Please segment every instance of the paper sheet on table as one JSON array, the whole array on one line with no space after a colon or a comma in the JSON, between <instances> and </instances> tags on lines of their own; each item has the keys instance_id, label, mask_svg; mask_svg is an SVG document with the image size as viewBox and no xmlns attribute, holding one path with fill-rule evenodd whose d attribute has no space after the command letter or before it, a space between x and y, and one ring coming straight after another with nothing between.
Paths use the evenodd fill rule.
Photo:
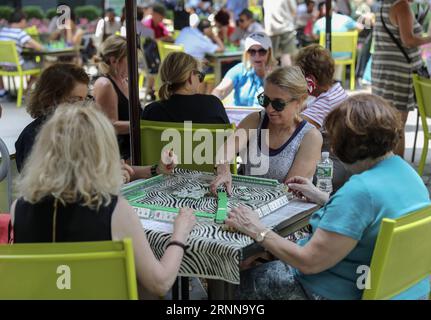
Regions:
<instances>
[{"instance_id":1,"label":"paper sheet on table","mask_svg":"<svg viewBox=\"0 0 431 320\"><path fill-rule=\"evenodd\" d=\"M173 224L164 222L157 221L146 219L140 219L142 225L144 229L149 230L153 230L158 232L169 233L169 234L173 233Z\"/></svg>"}]
</instances>

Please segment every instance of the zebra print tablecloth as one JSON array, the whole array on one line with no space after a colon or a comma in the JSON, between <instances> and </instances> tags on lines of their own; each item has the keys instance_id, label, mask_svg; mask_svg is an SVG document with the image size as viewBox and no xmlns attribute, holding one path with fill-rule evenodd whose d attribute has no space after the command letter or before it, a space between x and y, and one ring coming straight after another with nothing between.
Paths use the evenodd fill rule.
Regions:
<instances>
[{"instance_id":1,"label":"zebra print tablecloth","mask_svg":"<svg viewBox=\"0 0 431 320\"><path fill-rule=\"evenodd\" d=\"M123 188L123 194L141 218L142 225L146 231L151 246L157 258L161 258L170 240L173 227L172 222L176 214L160 208L178 208L186 206L198 211L213 213L217 210L217 198L211 197L200 197L199 199L178 197L175 192L207 188L214 177L212 174L176 169L173 176L158 177L130 185ZM243 249L254 242L251 238L239 233L226 231L223 226L214 222L214 218L198 218L198 222L188 239L189 247L184 257L180 270L180 275L222 280L235 284L239 284L240 278L240 265ZM261 217L265 216L286 205L290 201L284 186L275 181L255 178L251 179L244 177L234 177L233 190L227 206L229 208L240 204L245 205L258 212ZM142 207L143 204L156 206L151 208Z\"/></svg>"},{"instance_id":2,"label":"zebra print tablecloth","mask_svg":"<svg viewBox=\"0 0 431 320\"><path fill-rule=\"evenodd\" d=\"M253 240L247 236L238 233L234 233L223 230L221 226L214 223L198 223L194 228L188 240L189 247L183 259L179 273L182 276L193 276L205 278L223 280L235 284L239 284L239 266L241 259L242 249L253 243ZM142 223L146 231L151 247L157 258L161 258L167 245L171 239L171 235L169 229L173 227L169 223L157 222L151 222L143 218Z\"/></svg>"}]
</instances>

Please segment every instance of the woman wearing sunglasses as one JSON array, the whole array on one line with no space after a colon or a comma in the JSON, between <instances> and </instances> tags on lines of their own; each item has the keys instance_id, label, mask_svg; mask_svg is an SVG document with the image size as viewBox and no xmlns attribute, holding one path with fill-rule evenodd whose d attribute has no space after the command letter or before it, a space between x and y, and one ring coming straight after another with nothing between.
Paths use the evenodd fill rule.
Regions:
<instances>
[{"instance_id":1,"label":"woman wearing sunglasses","mask_svg":"<svg viewBox=\"0 0 431 320\"><path fill-rule=\"evenodd\" d=\"M234 106L259 106L257 95L263 91L264 78L272 69L275 64L272 54L272 48L271 39L263 32L255 32L248 36L245 41L245 48L243 61L228 71L221 83L213 90L212 94L223 100L234 90Z\"/></svg>"},{"instance_id":2,"label":"woman wearing sunglasses","mask_svg":"<svg viewBox=\"0 0 431 320\"><path fill-rule=\"evenodd\" d=\"M187 53L181 52L175 52L169 54L164 60L160 68L160 78L162 82L159 92L160 101L153 102L145 107L143 113L143 119L153 121L176 122L193 121L191 122L210 124L218 124L229 123L228 117L221 101L216 96L199 94L200 87L204 80L205 74L200 70L200 66L197 60Z\"/></svg>"},{"instance_id":3,"label":"woman wearing sunglasses","mask_svg":"<svg viewBox=\"0 0 431 320\"><path fill-rule=\"evenodd\" d=\"M225 185L227 191L230 195L232 178L228 164L239 152L244 163L244 174L277 180L284 183L291 177L299 175L310 178L313 176L320 157L322 142L322 136L316 128L300 117L302 106L307 96L307 84L300 67L286 67L276 69L266 77L264 91L258 97L260 105L264 107L263 111L250 114L239 124L238 129L247 131L247 139L237 139L231 135L217 156L217 176L211 186L211 191L215 194L219 185ZM229 154L229 150L235 150L235 154ZM264 167L266 172L261 172Z\"/></svg>"}]
</instances>

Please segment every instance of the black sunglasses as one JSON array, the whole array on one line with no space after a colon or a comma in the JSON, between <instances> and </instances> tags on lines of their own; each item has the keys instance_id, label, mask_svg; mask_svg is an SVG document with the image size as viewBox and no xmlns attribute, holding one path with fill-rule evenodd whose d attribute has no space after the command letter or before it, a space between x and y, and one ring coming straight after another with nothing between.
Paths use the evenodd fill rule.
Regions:
<instances>
[{"instance_id":1,"label":"black sunglasses","mask_svg":"<svg viewBox=\"0 0 431 320\"><path fill-rule=\"evenodd\" d=\"M269 51L267 50L262 48L257 50L253 49L249 49L247 52L252 56L255 56L258 52L259 56L264 56Z\"/></svg>"},{"instance_id":2,"label":"black sunglasses","mask_svg":"<svg viewBox=\"0 0 431 320\"><path fill-rule=\"evenodd\" d=\"M280 99L276 98L277 99L272 100L266 95L263 93L262 93L257 96L258 102L262 107L267 108L270 103L273 108L273 109L279 112L283 111L286 106L287 105L291 102L295 100L296 99L291 99L288 101L284 101Z\"/></svg>"},{"instance_id":3,"label":"black sunglasses","mask_svg":"<svg viewBox=\"0 0 431 320\"><path fill-rule=\"evenodd\" d=\"M205 73L202 72L198 70L194 70L193 73L197 75L200 83L204 82L205 77Z\"/></svg>"}]
</instances>

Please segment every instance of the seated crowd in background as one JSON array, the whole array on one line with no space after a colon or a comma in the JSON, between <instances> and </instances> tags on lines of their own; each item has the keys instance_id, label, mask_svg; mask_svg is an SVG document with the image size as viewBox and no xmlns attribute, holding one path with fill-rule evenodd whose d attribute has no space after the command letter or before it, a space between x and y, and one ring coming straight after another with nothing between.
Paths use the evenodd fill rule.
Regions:
<instances>
[{"instance_id":1,"label":"seated crowd in background","mask_svg":"<svg viewBox=\"0 0 431 320\"><path fill-rule=\"evenodd\" d=\"M18 10L11 14L8 20L8 26L0 28L0 41L13 41L16 43L16 47L18 55L19 62L23 70L28 70L36 68L40 66L33 60L27 60L22 56L22 52L24 48L30 48L36 50L42 50L43 48L42 44L41 44L30 37L24 29L26 28L27 24L26 15L21 11ZM6 96L6 92L4 86L3 79L0 75L0 97ZM34 82L36 78L32 76L29 82L29 87ZM4 67L7 68L7 63L3 64L0 60L0 67Z\"/></svg>"}]
</instances>

